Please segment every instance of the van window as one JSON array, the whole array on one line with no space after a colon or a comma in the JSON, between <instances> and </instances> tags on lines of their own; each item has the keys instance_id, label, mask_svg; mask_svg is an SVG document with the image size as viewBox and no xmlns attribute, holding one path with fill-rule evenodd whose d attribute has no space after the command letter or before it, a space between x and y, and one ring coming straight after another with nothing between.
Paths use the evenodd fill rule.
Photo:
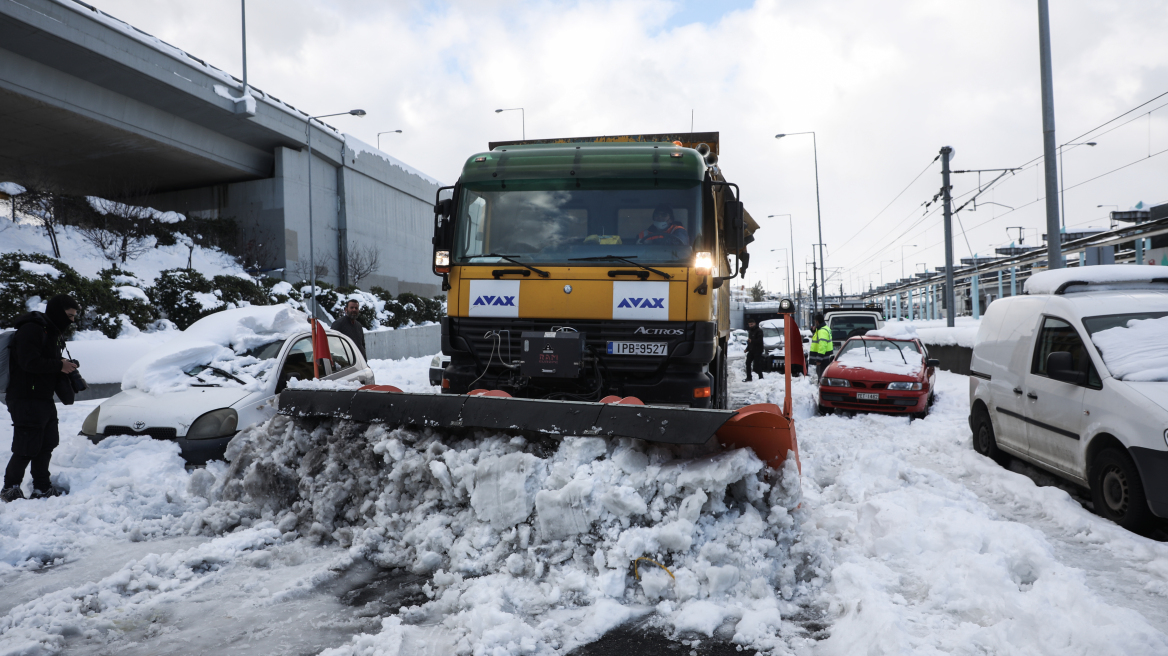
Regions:
<instances>
[{"instance_id":1,"label":"van window","mask_svg":"<svg viewBox=\"0 0 1168 656\"><path fill-rule=\"evenodd\" d=\"M1101 388L1101 380L1092 363L1082 340L1073 326L1061 319L1047 316L1044 320L1036 342L1031 373L1042 376L1049 377L1046 368L1048 355L1053 352L1065 351L1071 354L1075 370L1087 373L1087 387Z\"/></svg>"},{"instance_id":2,"label":"van window","mask_svg":"<svg viewBox=\"0 0 1168 656\"><path fill-rule=\"evenodd\" d=\"M868 330L877 330L876 318L870 315L841 315L831 317L830 324L833 341L843 341L853 336L861 336L866 334Z\"/></svg>"}]
</instances>

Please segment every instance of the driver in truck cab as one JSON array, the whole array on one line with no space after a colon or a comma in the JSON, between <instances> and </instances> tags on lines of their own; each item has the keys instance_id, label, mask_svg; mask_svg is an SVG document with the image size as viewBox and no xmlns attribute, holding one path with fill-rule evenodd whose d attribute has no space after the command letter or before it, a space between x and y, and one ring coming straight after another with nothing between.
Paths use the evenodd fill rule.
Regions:
<instances>
[{"instance_id":1,"label":"driver in truck cab","mask_svg":"<svg viewBox=\"0 0 1168 656\"><path fill-rule=\"evenodd\" d=\"M636 244L657 245L689 245L690 238L685 227L674 219L672 210L668 205L662 204L654 208L651 225L637 235Z\"/></svg>"}]
</instances>

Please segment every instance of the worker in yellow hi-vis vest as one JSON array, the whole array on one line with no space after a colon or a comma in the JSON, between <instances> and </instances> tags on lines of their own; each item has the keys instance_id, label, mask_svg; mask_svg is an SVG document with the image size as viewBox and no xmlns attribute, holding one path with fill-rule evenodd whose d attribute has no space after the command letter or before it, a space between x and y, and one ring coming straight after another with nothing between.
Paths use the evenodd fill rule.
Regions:
<instances>
[{"instance_id":1,"label":"worker in yellow hi-vis vest","mask_svg":"<svg viewBox=\"0 0 1168 656\"><path fill-rule=\"evenodd\" d=\"M813 332L810 350L810 359L816 368L817 379L821 377L824 371L833 358L833 342L831 330L826 326L823 313L816 313L814 317Z\"/></svg>"}]
</instances>

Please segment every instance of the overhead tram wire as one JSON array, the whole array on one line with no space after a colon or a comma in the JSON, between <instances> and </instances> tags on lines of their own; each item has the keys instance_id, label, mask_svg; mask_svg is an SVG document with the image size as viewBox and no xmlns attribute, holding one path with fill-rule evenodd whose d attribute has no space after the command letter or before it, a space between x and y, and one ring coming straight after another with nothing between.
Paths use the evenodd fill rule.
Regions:
<instances>
[{"instance_id":1,"label":"overhead tram wire","mask_svg":"<svg viewBox=\"0 0 1168 656\"><path fill-rule=\"evenodd\" d=\"M1139 114L1131 119L1099 134L1094 134L1099 130L1148 105L1168 95L1168 90L1115 117L1071 139L1070 141L1078 141L1087 137L1096 138L1107 134L1141 118L1145 115L1166 107L1168 103L1161 104L1148 112ZM1107 172L1067 187L1063 190L1072 189L1156 156L1168 151L1166 149L1151 154ZM1041 196L1034 201L1025 204L984 221L970 228L972 230L1004 217L1014 212L1029 206L1046 198ZM1040 155L1015 168L1015 170L1024 170L1041 161L1044 157ZM905 236L915 226L920 224L920 220L903 233L893 240L889 247ZM987 191L1000 185L1006 178L999 178L998 181L990 183L983 191ZM856 265L857 267L867 262L870 257ZM943 242L934 243L933 246Z\"/></svg>"},{"instance_id":2,"label":"overhead tram wire","mask_svg":"<svg viewBox=\"0 0 1168 656\"><path fill-rule=\"evenodd\" d=\"M849 243L893 205L896 201L924 175L939 159L941 155L937 155L917 176L881 210L870 220L854 233L852 237L847 240L837 248L837 252Z\"/></svg>"}]
</instances>

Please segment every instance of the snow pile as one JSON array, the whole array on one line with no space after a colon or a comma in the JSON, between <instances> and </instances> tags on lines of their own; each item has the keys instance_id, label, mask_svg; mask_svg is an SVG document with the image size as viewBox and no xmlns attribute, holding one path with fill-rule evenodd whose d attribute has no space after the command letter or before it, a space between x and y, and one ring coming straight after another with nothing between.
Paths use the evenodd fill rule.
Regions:
<instances>
[{"instance_id":1,"label":"snow pile","mask_svg":"<svg viewBox=\"0 0 1168 656\"><path fill-rule=\"evenodd\" d=\"M1127 326L1119 326L1094 333L1091 339L1099 349L1109 371L1114 378L1127 381L1168 381L1168 316L1150 319L1128 321Z\"/></svg>"},{"instance_id":2,"label":"snow pile","mask_svg":"<svg viewBox=\"0 0 1168 656\"><path fill-rule=\"evenodd\" d=\"M384 160L390 164L401 169L408 174L417 176L428 183L437 186L443 186L442 182L399 160L372 145L365 142L349 134L343 134L343 139L345 144L357 155L368 153Z\"/></svg>"},{"instance_id":3,"label":"snow pile","mask_svg":"<svg viewBox=\"0 0 1168 656\"><path fill-rule=\"evenodd\" d=\"M869 330L866 334L870 336L885 337L893 339L917 339L919 336L915 325L911 322L888 322L882 328L874 330Z\"/></svg>"},{"instance_id":4,"label":"snow pile","mask_svg":"<svg viewBox=\"0 0 1168 656\"><path fill-rule=\"evenodd\" d=\"M27 191L25 187L14 182L0 182L0 192L9 196L14 196L22 194Z\"/></svg>"},{"instance_id":5,"label":"snow pile","mask_svg":"<svg viewBox=\"0 0 1168 656\"><path fill-rule=\"evenodd\" d=\"M1084 509L1062 489L1036 486L1031 480L973 452L968 424L968 378L939 371L937 401L931 415L922 421L874 415L816 417L800 423L800 436L816 435L803 441L804 542L824 542L833 545L832 566L823 595L831 636L816 646L815 654L1093 654L1154 656L1168 653L1168 638L1164 632L1164 586L1165 545L1128 533Z\"/></svg>"},{"instance_id":6,"label":"snow pile","mask_svg":"<svg viewBox=\"0 0 1168 656\"><path fill-rule=\"evenodd\" d=\"M134 206L89 195L86 199L91 208L101 214L107 215L111 214L116 216L152 220L162 223L172 224L184 221L186 217L179 213L171 211L162 211L147 207Z\"/></svg>"},{"instance_id":7,"label":"snow pile","mask_svg":"<svg viewBox=\"0 0 1168 656\"><path fill-rule=\"evenodd\" d=\"M911 326L912 336L919 338L922 343L931 346L959 346L973 349L981 319L975 319L971 317L955 317L955 327L949 328L945 319L937 320L889 321L881 331L892 329L896 330L896 326ZM869 334L884 334L883 332L877 333L870 331ZM896 334L890 333L886 335L892 337Z\"/></svg>"},{"instance_id":8,"label":"snow pile","mask_svg":"<svg viewBox=\"0 0 1168 656\"><path fill-rule=\"evenodd\" d=\"M252 389L276 361L239 356L251 349L306 331L308 325L306 315L285 305L273 306L257 306L221 311L201 319L180 334L133 363L122 378L122 389L136 388L155 395L186 389L197 379L185 373L199 366L218 368L243 380L243 386ZM217 379L223 385L239 385L236 381Z\"/></svg>"},{"instance_id":9,"label":"snow pile","mask_svg":"<svg viewBox=\"0 0 1168 656\"><path fill-rule=\"evenodd\" d=\"M432 432L330 421L307 430L279 416L236 437L227 451L232 466L219 477L211 493L219 502L204 512L205 522L222 525L222 517L248 505L264 516L278 512L275 523L285 533L297 530L311 540L339 542L353 558L361 557L384 569L404 569L430 579L423 587L427 599L383 620L382 633L362 635L331 654L389 653L411 626L427 625L451 636L457 653L565 653L630 620L655 612L655 621L668 632L704 638L716 635L747 647L770 649L782 644L777 632L790 597L805 587L789 554L797 533L798 476L793 459L771 487L762 462L748 449L691 458L665 447L632 440L573 438L543 442L487 435L465 440Z\"/></svg>"},{"instance_id":10,"label":"snow pile","mask_svg":"<svg viewBox=\"0 0 1168 656\"><path fill-rule=\"evenodd\" d=\"M908 376L918 376L924 365L923 357L912 345L904 343L897 344L882 340L864 340L868 348L854 346L843 352L835 359L834 363L845 369L860 369L876 372Z\"/></svg>"},{"instance_id":11,"label":"snow pile","mask_svg":"<svg viewBox=\"0 0 1168 656\"><path fill-rule=\"evenodd\" d=\"M58 278L61 274L59 270L48 264L37 263L25 261L21 261L19 264L21 270L30 273L38 275L44 275L53 278Z\"/></svg>"},{"instance_id":12,"label":"snow pile","mask_svg":"<svg viewBox=\"0 0 1168 656\"><path fill-rule=\"evenodd\" d=\"M128 368L145 354L151 352L169 342L174 337L182 335L181 331L165 327L159 331L139 334L133 337L125 336L114 339L109 338L98 331L89 331L75 333L73 341L68 342L66 346L72 356L81 362L82 372L87 382L95 384L121 383Z\"/></svg>"},{"instance_id":13,"label":"snow pile","mask_svg":"<svg viewBox=\"0 0 1168 656\"><path fill-rule=\"evenodd\" d=\"M1087 267L1067 268L1043 271L1032 275L1025 283L1025 293L1030 294L1052 294L1063 284L1077 281L1100 284L1115 283L1147 283L1155 279L1161 279L1165 277L1162 269L1156 267L1127 265L1099 265Z\"/></svg>"}]
</instances>

